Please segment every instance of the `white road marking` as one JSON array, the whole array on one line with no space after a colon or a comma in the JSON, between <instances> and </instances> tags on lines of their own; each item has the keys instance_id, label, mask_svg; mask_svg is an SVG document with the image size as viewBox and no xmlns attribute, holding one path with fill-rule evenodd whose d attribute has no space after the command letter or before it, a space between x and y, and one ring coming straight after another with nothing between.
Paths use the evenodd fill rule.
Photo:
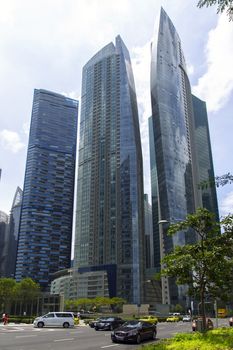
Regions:
<instances>
[{"instance_id":1,"label":"white road marking","mask_svg":"<svg viewBox=\"0 0 233 350\"><path fill-rule=\"evenodd\" d=\"M100 347L103 349L103 348L107 348L117 346L119 346L119 344L113 344L109 345Z\"/></svg>"},{"instance_id":2,"label":"white road marking","mask_svg":"<svg viewBox=\"0 0 233 350\"><path fill-rule=\"evenodd\" d=\"M73 338L67 338L63 339L59 339L53 341L55 342L66 341L70 341L75 339Z\"/></svg>"},{"instance_id":3,"label":"white road marking","mask_svg":"<svg viewBox=\"0 0 233 350\"><path fill-rule=\"evenodd\" d=\"M14 337L17 338L22 338L33 337L37 337L37 335L21 335L19 336Z\"/></svg>"}]
</instances>

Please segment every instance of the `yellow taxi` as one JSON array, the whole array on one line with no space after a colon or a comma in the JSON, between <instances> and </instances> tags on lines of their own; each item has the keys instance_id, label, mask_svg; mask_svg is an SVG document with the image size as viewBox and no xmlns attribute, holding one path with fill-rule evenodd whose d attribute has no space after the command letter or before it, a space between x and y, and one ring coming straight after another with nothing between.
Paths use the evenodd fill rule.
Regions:
<instances>
[{"instance_id":1,"label":"yellow taxi","mask_svg":"<svg viewBox=\"0 0 233 350\"><path fill-rule=\"evenodd\" d=\"M150 315L148 316L143 316L143 317L139 319L139 321L146 322L153 324L157 324L158 323L158 319L154 316Z\"/></svg>"},{"instance_id":2,"label":"yellow taxi","mask_svg":"<svg viewBox=\"0 0 233 350\"><path fill-rule=\"evenodd\" d=\"M174 315L167 317L166 322L177 322L181 319L177 316Z\"/></svg>"}]
</instances>

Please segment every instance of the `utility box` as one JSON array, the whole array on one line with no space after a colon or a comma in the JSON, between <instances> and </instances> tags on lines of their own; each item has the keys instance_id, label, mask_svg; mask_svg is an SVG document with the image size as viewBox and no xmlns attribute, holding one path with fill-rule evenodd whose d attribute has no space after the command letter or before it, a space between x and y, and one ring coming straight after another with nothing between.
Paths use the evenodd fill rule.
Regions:
<instances>
[{"instance_id":1,"label":"utility box","mask_svg":"<svg viewBox=\"0 0 233 350\"><path fill-rule=\"evenodd\" d=\"M204 327L203 320L201 319L197 319L196 322L196 331L201 332L205 331L204 330Z\"/></svg>"}]
</instances>

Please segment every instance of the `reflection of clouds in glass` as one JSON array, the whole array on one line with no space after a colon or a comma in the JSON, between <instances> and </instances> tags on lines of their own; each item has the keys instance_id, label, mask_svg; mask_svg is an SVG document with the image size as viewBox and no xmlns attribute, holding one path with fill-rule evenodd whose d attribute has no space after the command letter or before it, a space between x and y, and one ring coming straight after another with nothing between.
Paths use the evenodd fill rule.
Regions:
<instances>
[{"instance_id":1,"label":"reflection of clouds in glass","mask_svg":"<svg viewBox=\"0 0 233 350\"><path fill-rule=\"evenodd\" d=\"M19 134L16 132L4 129L0 133L0 141L3 148L12 152L13 153L17 153L25 146L24 143L21 142Z\"/></svg>"}]
</instances>

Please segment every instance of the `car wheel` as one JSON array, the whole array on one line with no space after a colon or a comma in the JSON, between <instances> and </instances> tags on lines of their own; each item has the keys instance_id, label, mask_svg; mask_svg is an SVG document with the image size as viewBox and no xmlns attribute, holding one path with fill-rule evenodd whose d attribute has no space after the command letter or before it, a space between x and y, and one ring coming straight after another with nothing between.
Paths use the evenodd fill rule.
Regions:
<instances>
[{"instance_id":1,"label":"car wheel","mask_svg":"<svg viewBox=\"0 0 233 350\"><path fill-rule=\"evenodd\" d=\"M43 328L44 327L44 323L42 322L38 322L38 325L37 323L38 328Z\"/></svg>"},{"instance_id":2,"label":"car wheel","mask_svg":"<svg viewBox=\"0 0 233 350\"><path fill-rule=\"evenodd\" d=\"M156 331L154 331L152 335L152 339L155 340L156 340L156 334L157 336Z\"/></svg>"},{"instance_id":3,"label":"car wheel","mask_svg":"<svg viewBox=\"0 0 233 350\"><path fill-rule=\"evenodd\" d=\"M63 324L63 328L69 328L69 326L70 326L68 322L66 322Z\"/></svg>"},{"instance_id":4,"label":"car wheel","mask_svg":"<svg viewBox=\"0 0 233 350\"><path fill-rule=\"evenodd\" d=\"M97 332L99 330L96 326L95 329Z\"/></svg>"},{"instance_id":5,"label":"car wheel","mask_svg":"<svg viewBox=\"0 0 233 350\"><path fill-rule=\"evenodd\" d=\"M136 343L139 344L141 343L141 337L139 333L136 338Z\"/></svg>"}]
</instances>

